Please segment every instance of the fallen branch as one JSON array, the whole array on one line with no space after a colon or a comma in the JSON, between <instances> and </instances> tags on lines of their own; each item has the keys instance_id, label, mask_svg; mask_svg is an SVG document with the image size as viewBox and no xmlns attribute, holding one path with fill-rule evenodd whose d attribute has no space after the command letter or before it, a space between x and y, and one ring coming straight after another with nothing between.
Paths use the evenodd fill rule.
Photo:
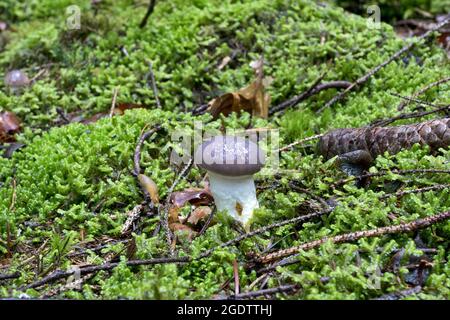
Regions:
<instances>
[{"instance_id":1,"label":"fallen branch","mask_svg":"<svg viewBox=\"0 0 450 320\"><path fill-rule=\"evenodd\" d=\"M329 213L334 209L328 208L328 209L315 212L297 217L290 219L282 221L260 228L248 233L243 234L216 247L208 250L202 253L198 258L202 258L210 256L213 252L219 248L227 247L238 243L246 239L265 232L269 230L289 224L293 224L302 223L318 217L320 217Z\"/></svg>"},{"instance_id":2,"label":"fallen branch","mask_svg":"<svg viewBox=\"0 0 450 320\"><path fill-rule=\"evenodd\" d=\"M450 188L450 184L441 184L437 185L421 188L411 190L407 190L401 191L394 193L389 193L382 196L379 198L382 200L390 198L392 196L394 196L398 198L410 194L425 193L423 192L442 190L448 189Z\"/></svg>"},{"instance_id":3,"label":"fallen branch","mask_svg":"<svg viewBox=\"0 0 450 320\"><path fill-rule=\"evenodd\" d=\"M338 88L344 89L348 88L352 83L347 81L333 81L321 84L319 83L323 78L319 78L309 89L302 93L274 107L269 109L269 115L272 115L278 112L283 111L288 108L295 106L302 101L324 90L331 89L331 88L340 89Z\"/></svg>"},{"instance_id":4,"label":"fallen branch","mask_svg":"<svg viewBox=\"0 0 450 320\"><path fill-rule=\"evenodd\" d=\"M282 152L290 149L297 145L302 144L309 141L317 139L319 139L325 134L317 134L319 135L310 136L294 142L281 148L276 151L281 152Z\"/></svg>"},{"instance_id":5,"label":"fallen branch","mask_svg":"<svg viewBox=\"0 0 450 320\"><path fill-rule=\"evenodd\" d=\"M386 294L372 300L398 300L411 295L416 294L422 291L422 287L421 286L417 286L415 287L397 292Z\"/></svg>"},{"instance_id":6,"label":"fallen branch","mask_svg":"<svg viewBox=\"0 0 450 320\"><path fill-rule=\"evenodd\" d=\"M447 77L434 82L433 82L429 84L412 95L411 98L415 99L416 98L417 98L427 91L434 87L450 81L450 77ZM407 101L403 101L398 105L397 110L400 111L410 104L411 100L405 100Z\"/></svg>"},{"instance_id":7,"label":"fallen branch","mask_svg":"<svg viewBox=\"0 0 450 320\"><path fill-rule=\"evenodd\" d=\"M140 28L144 28L145 27L150 16L153 13L155 5L156 5L156 0L150 0L147 10L147 11L144 17L139 26Z\"/></svg>"},{"instance_id":8,"label":"fallen branch","mask_svg":"<svg viewBox=\"0 0 450 320\"><path fill-rule=\"evenodd\" d=\"M413 48L418 42L431 36L433 32L437 31L446 25L450 22L450 17L448 17L443 21L436 25L425 33L417 38L415 41L412 41L403 47L398 51L391 56L386 60L372 69L367 73L358 79L347 88L343 91L337 94L322 107L316 113L320 113L327 108L331 106L343 98L351 91L355 88L365 83L368 79L379 71L384 67L392 62Z\"/></svg>"},{"instance_id":9,"label":"fallen branch","mask_svg":"<svg viewBox=\"0 0 450 320\"><path fill-rule=\"evenodd\" d=\"M20 273L18 272L14 272L16 273L8 274L0 274L0 281L4 280L15 279L20 277Z\"/></svg>"},{"instance_id":10,"label":"fallen branch","mask_svg":"<svg viewBox=\"0 0 450 320\"><path fill-rule=\"evenodd\" d=\"M364 179L372 177L378 177L387 175L390 173L401 175L412 174L422 174L429 173L440 174L438 173L446 174L450 174L450 170L438 169L410 169L406 170L402 170L382 171L374 173L369 173L357 176L354 176L347 178L339 180L332 185L333 188L347 183L357 179Z\"/></svg>"},{"instance_id":11,"label":"fallen branch","mask_svg":"<svg viewBox=\"0 0 450 320\"><path fill-rule=\"evenodd\" d=\"M124 263L128 266L152 265L161 264L170 264L168 263L182 264L190 262L192 259L189 257L181 257L177 258L170 257L166 258L160 258L141 260L130 260ZM75 270L67 271L58 270L43 278L24 287L20 288L20 290L24 290L28 289L41 287L41 286L61 279L66 278L74 274ZM96 272L103 271L112 270L120 264L118 261L114 263L107 263L100 265L84 267L79 269L80 275L84 275Z\"/></svg>"},{"instance_id":12,"label":"fallen branch","mask_svg":"<svg viewBox=\"0 0 450 320\"><path fill-rule=\"evenodd\" d=\"M226 298L229 300L233 300L246 299L254 298L267 295L271 295L275 294L280 293L294 292L299 290L301 286L297 285L283 285L278 287L267 289L258 290L237 294L232 295Z\"/></svg>"},{"instance_id":13,"label":"fallen branch","mask_svg":"<svg viewBox=\"0 0 450 320\"><path fill-rule=\"evenodd\" d=\"M157 107L157 108L162 109L162 107L159 99L158 90L156 86L156 82L153 70L153 65L151 61L148 61L149 67L149 71L145 78L147 79L147 84L148 82L148 78L150 78L150 79L152 90L154 94Z\"/></svg>"},{"instance_id":14,"label":"fallen branch","mask_svg":"<svg viewBox=\"0 0 450 320\"><path fill-rule=\"evenodd\" d=\"M256 258L257 262L265 264L279 259L297 254L302 251L310 250L320 246L328 241L335 243L353 242L362 238L378 237L383 235L400 233L413 231L427 227L450 218L450 211L441 213L406 223L402 223L398 225L382 227L374 229L348 233L331 237L326 237L297 246L281 250L262 256Z\"/></svg>"}]
</instances>

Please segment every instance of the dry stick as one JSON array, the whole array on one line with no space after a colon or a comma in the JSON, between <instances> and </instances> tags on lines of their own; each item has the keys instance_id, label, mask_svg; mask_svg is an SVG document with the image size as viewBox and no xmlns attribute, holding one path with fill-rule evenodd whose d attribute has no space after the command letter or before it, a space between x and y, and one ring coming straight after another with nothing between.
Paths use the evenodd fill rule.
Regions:
<instances>
[{"instance_id":1,"label":"dry stick","mask_svg":"<svg viewBox=\"0 0 450 320\"><path fill-rule=\"evenodd\" d=\"M321 113L325 109L331 106L346 96L348 92L352 91L356 87L367 82L368 79L379 71L384 67L392 62L398 58L406 52L410 50L416 45L418 41L425 39L431 36L433 32L437 31L443 27L450 22L450 16L443 21L435 26L419 37L405 46L395 53L385 61L369 71L368 73L358 79L347 88L341 92L336 95L322 107L316 113Z\"/></svg>"},{"instance_id":2,"label":"dry stick","mask_svg":"<svg viewBox=\"0 0 450 320\"><path fill-rule=\"evenodd\" d=\"M289 224L293 224L305 222L317 217L320 217L329 213L334 209L329 208L329 209L319 211L286 220L281 221L267 226L262 227L251 232L243 234L218 246L219 247L212 248L202 253L198 258L202 258L210 256L216 249L230 246L240 242L246 239L265 232L274 228L280 227Z\"/></svg>"},{"instance_id":3,"label":"dry stick","mask_svg":"<svg viewBox=\"0 0 450 320\"><path fill-rule=\"evenodd\" d=\"M422 193L430 191L443 190L450 188L450 184L440 184L438 185L437 185L426 187L416 189L400 191L395 193L389 193L384 195L380 197L380 200L388 199L392 196L398 197L402 197L409 194L413 194Z\"/></svg>"},{"instance_id":4,"label":"dry stick","mask_svg":"<svg viewBox=\"0 0 450 320\"><path fill-rule=\"evenodd\" d=\"M207 220L200 231L197 235L197 237L201 236L206 231L210 224L217 210L215 206L214 207L212 211Z\"/></svg>"},{"instance_id":5,"label":"dry stick","mask_svg":"<svg viewBox=\"0 0 450 320\"><path fill-rule=\"evenodd\" d=\"M431 83L427 85L421 89L417 92L412 95L411 98L417 98L427 91L434 87L450 81L450 77L447 77ZM397 110L400 111L410 104L411 101L409 100L405 101L403 101L398 105Z\"/></svg>"},{"instance_id":6,"label":"dry stick","mask_svg":"<svg viewBox=\"0 0 450 320\"><path fill-rule=\"evenodd\" d=\"M397 116L387 119L382 120L378 120L369 125L371 126L369 127L380 126L385 126L398 120L402 120L406 119L417 118L423 117L431 114L440 112L450 110L450 105L440 107L434 110L426 111L422 112L418 112L401 114Z\"/></svg>"},{"instance_id":7,"label":"dry stick","mask_svg":"<svg viewBox=\"0 0 450 320\"><path fill-rule=\"evenodd\" d=\"M0 274L0 281L4 280L15 279L20 277L20 273L18 272L14 272L16 273L8 274Z\"/></svg>"},{"instance_id":8,"label":"dry stick","mask_svg":"<svg viewBox=\"0 0 450 320\"><path fill-rule=\"evenodd\" d=\"M144 142L147 139L161 128L161 126L160 125L156 125L151 129L141 134L138 140L138 142L135 149L134 158L134 175L137 177L141 172L140 163L141 149Z\"/></svg>"},{"instance_id":9,"label":"dry stick","mask_svg":"<svg viewBox=\"0 0 450 320\"><path fill-rule=\"evenodd\" d=\"M285 293L294 291L298 291L301 287L298 285L284 285L277 287L268 289L258 290L237 294L227 297L227 299L232 300L241 299L245 299L254 298L267 295L271 295L279 293Z\"/></svg>"},{"instance_id":10,"label":"dry stick","mask_svg":"<svg viewBox=\"0 0 450 320\"><path fill-rule=\"evenodd\" d=\"M131 210L127 213L127 219L123 225L121 230L121 234L122 236L126 234L131 228L131 227L135 221L139 218L141 213L144 208L144 205L142 204L138 204L140 205L137 205Z\"/></svg>"},{"instance_id":11,"label":"dry stick","mask_svg":"<svg viewBox=\"0 0 450 320\"><path fill-rule=\"evenodd\" d=\"M427 227L450 218L450 211L441 213L424 218L419 219L406 223L402 223L398 225L382 227L374 229L348 233L339 235L332 237L325 237L321 239L302 244L298 246L280 250L257 258L257 261L261 263L269 263L288 256L291 256L300 252L310 250L318 247L328 241L335 243L353 242L362 238L377 237L384 235L413 231Z\"/></svg>"},{"instance_id":12,"label":"dry stick","mask_svg":"<svg viewBox=\"0 0 450 320\"><path fill-rule=\"evenodd\" d=\"M160 264L166 264L170 263L181 264L187 263L191 261L191 258L185 257L174 258L168 257L170 258L160 258L141 260L131 260L124 263L128 266L151 265ZM74 274L75 270L69 271L58 270L47 276L20 289L21 290L40 287L41 286L61 279L66 278ZM80 275L84 275L92 273L101 271L105 271L113 269L119 265L119 262L115 262L113 263L107 263L100 265L85 267L79 269Z\"/></svg>"},{"instance_id":13,"label":"dry stick","mask_svg":"<svg viewBox=\"0 0 450 320\"><path fill-rule=\"evenodd\" d=\"M325 83L319 84L323 77L322 75L315 81L311 87L304 92L299 95L292 98L274 107L269 110L269 115L272 115L276 113L284 110L288 108L293 107L302 101L324 90L334 88L344 88L342 89L348 88L351 84L351 82L345 81L333 81Z\"/></svg>"},{"instance_id":14,"label":"dry stick","mask_svg":"<svg viewBox=\"0 0 450 320\"><path fill-rule=\"evenodd\" d=\"M347 183L352 181L356 179L363 179L373 177L377 177L384 176L390 173L402 175L409 174L416 174L433 173L437 173L450 174L450 170L438 169L410 169L406 170L402 170L382 171L374 173L370 173L357 176L354 176L347 178L339 180L332 185L333 188Z\"/></svg>"},{"instance_id":15,"label":"dry stick","mask_svg":"<svg viewBox=\"0 0 450 320\"><path fill-rule=\"evenodd\" d=\"M116 104L117 94L118 96L119 87L116 87L114 90L113 95L112 102L110 110L109 117L111 118L113 117Z\"/></svg>"},{"instance_id":16,"label":"dry stick","mask_svg":"<svg viewBox=\"0 0 450 320\"><path fill-rule=\"evenodd\" d=\"M372 300L398 300L411 295L416 294L422 291L422 287L421 286L417 286L415 287L397 292L386 294Z\"/></svg>"},{"instance_id":17,"label":"dry stick","mask_svg":"<svg viewBox=\"0 0 450 320\"><path fill-rule=\"evenodd\" d=\"M288 150L297 145L302 144L309 141L321 138L324 134L317 134L319 135L310 136L294 142L281 148L276 151L281 152Z\"/></svg>"},{"instance_id":18,"label":"dry stick","mask_svg":"<svg viewBox=\"0 0 450 320\"><path fill-rule=\"evenodd\" d=\"M220 245L219 247L213 248L203 253L198 257L194 259L190 257L167 257L142 260L130 260L124 263L128 266L149 265L173 263L178 264L184 264L189 263L195 260L199 260L208 257L218 248L226 247L237 243L247 238L251 237L269 230L278 227L288 224L304 222L331 212L333 210L329 209L329 210L320 211L306 215L283 221L267 226L261 228L240 236L234 239ZM40 280L39 280L19 289L22 290L39 287L41 286L70 276L74 274L74 271L66 271L58 270ZM111 270L120 264L118 263L105 263L105 264L80 268L80 275L83 275L100 271Z\"/></svg>"},{"instance_id":19,"label":"dry stick","mask_svg":"<svg viewBox=\"0 0 450 320\"><path fill-rule=\"evenodd\" d=\"M139 26L140 28L144 28L146 26L148 19L152 13L153 13L156 2L156 0L150 0L147 10L147 11L144 17Z\"/></svg>"},{"instance_id":20,"label":"dry stick","mask_svg":"<svg viewBox=\"0 0 450 320\"><path fill-rule=\"evenodd\" d=\"M156 86L156 82L153 70L153 65L151 61L148 61L149 67L149 72L146 77L146 78L150 77L151 85L155 98L157 108L161 109L162 107L159 98L158 94L158 90Z\"/></svg>"}]
</instances>

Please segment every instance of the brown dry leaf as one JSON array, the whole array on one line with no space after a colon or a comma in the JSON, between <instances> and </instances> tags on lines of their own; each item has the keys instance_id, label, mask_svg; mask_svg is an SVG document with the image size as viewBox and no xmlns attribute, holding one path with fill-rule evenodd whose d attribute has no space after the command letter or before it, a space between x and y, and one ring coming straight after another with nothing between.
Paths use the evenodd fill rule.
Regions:
<instances>
[{"instance_id":1,"label":"brown dry leaf","mask_svg":"<svg viewBox=\"0 0 450 320\"><path fill-rule=\"evenodd\" d=\"M201 220L206 220L204 219L210 216L212 211L210 207L204 206L199 206L201 207L197 207L190 215L187 221L187 222L192 224L195 225Z\"/></svg>"},{"instance_id":2,"label":"brown dry leaf","mask_svg":"<svg viewBox=\"0 0 450 320\"><path fill-rule=\"evenodd\" d=\"M209 190L197 188L190 188L185 190L177 192L172 193L171 197L170 202L173 206L180 208L184 206L188 202L195 206L202 205L208 205L212 203L213 199L212 195Z\"/></svg>"},{"instance_id":3,"label":"brown dry leaf","mask_svg":"<svg viewBox=\"0 0 450 320\"><path fill-rule=\"evenodd\" d=\"M268 116L268 111L270 103L270 96L264 91L270 84L272 80L270 77L264 78L263 69L264 62L262 57L260 59L251 63L252 68L255 70L256 78L250 85L235 92L227 93L210 101L208 104L208 109L215 119L221 114L227 115L233 112L237 112L242 110L247 111L258 117L267 118Z\"/></svg>"},{"instance_id":4,"label":"brown dry leaf","mask_svg":"<svg viewBox=\"0 0 450 320\"><path fill-rule=\"evenodd\" d=\"M195 236L197 233L190 227L186 225L179 223L173 223L169 225L169 227L173 233L174 232L177 236L178 235L181 233L186 233L189 240L192 240Z\"/></svg>"},{"instance_id":5,"label":"brown dry leaf","mask_svg":"<svg viewBox=\"0 0 450 320\"><path fill-rule=\"evenodd\" d=\"M14 113L10 112L3 112L1 113L0 114L0 143L8 142L12 142L16 139L14 139L14 135L20 131L20 121L18 118Z\"/></svg>"},{"instance_id":6,"label":"brown dry leaf","mask_svg":"<svg viewBox=\"0 0 450 320\"><path fill-rule=\"evenodd\" d=\"M159 200L158 189L156 184L152 179L145 175L139 173L138 178L138 179L142 187L147 191L150 196L151 199L154 204L158 204Z\"/></svg>"}]
</instances>

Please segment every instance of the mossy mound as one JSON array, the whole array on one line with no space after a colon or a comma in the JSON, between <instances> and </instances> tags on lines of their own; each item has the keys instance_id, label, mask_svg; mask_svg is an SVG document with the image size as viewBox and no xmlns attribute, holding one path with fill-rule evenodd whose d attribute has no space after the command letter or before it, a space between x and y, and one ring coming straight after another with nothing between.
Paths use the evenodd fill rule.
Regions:
<instances>
[{"instance_id":1,"label":"mossy mound","mask_svg":"<svg viewBox=\"0 0 450 320\"><path fill-rule=\"evenodd\" d=\"M82 13L80 33L66 30L65 10L70 1L7 1L2 4L6 12L0 18L14 26L5 35L6 47L0 59L3 73L13 68L24 68L32 75L47 67L49 71L18 96L0 87L0 107L17 113L23 120L26 131L17 138L28 145L8 159L0 159L0 254L9 272L21 271L21 278L10 280L0 288L0 296L18 296L19 287L56 269L67 269L76 264L88 263L101 264L109 254L114 254L124 262L110 273L103 271L85 282L82 289L65 291L59 296L71 298L208 298L232 293L225 284L233 275L233 259L239 260L242 291L246 291L258 276L244 267L249 251L286 248L326 236L389 225L450 210L449 190L434 191L383 200L379 197L397 185L409 188L448 183L448 175L397 175L393 173L374 179L368 188L357 188L352 181L336 188L331 185L346 176L330 161L325 162L308 148L283 152L281 158L281 177L260 177L258 196L261 206L256 215L253 228L303 214L308 205L317 205L309 195L293 191L288 182L294 180L324 199L334 198L338 205L331 215L301 225L287 225L248 239L235 246L218 249L208 258L188 264L128 267L124 263L128 256L143 259L167 255L163 233L153 236L159 217L143 218L139 233L131 236L135 244L135 253L126 255L124 242L114 242L97 251L88 250L76 258L72 255L89 242L100 243L118 240L127 211L142 201L142 195L132 173L134 147L144 127L160 123L164 129L145 145L140 165L157 184L163 200L179 169L169 164L170 153L175 144L170 138L170 131L182 128L192 132L194 120L210 121L209 116L195 117L189 114L193 108L224 92L233 91L246 85L254 77L249 63L263 54L266 61L265 73L275 78L269 91L273 106L305 90L327 69L324 81L339 80L353 81L386 59L404 45L389 25L383 24L381 29L368 29L364 18L349 14L334 6L307 1L267 0L250 1L182 0L159 2L145 29L137 27L145 11L145 5L136 6L133 1L103 1L95 9L88 0L76 2ZM412 286L414 276L408 266L409 258L423 254L416 247L435 248L423 290L415 298L450 298L449 240L450 222L418 232L421 241L409 234L363 239L351 244L334 245L329 243L301 255L299 263L281 269L267 281L268 288L284 283L299 283L302 289L294 295L277 297L299 299L369 299ZM445 53L431 41L420 44L403 58L388 65L346 99L319 115L314 112L337 92L325 91L300 104L297 109L265 121L253 119L246 113L208 122L208 128L278 127L283 144L336 127L363 126L376 119L396 115L399 99L389 92L410 95L425 85L449 75L449 63ZM431 155L427 150L416 147L393 156L379 157L370 171L401 169L450 169L450 150ZM80 110L85 117L109 110L114 88L119 88L118 101L145 105L146 109L128 110L123 116L103 119L90 125L73 124L51 129L59 118L57 107L68 113ZM203 236L177 244L178 254L193 256L236 237L239 233L224 221L209 228ZM163 109L158 111L152 89L147 84L148 61L152 61ZM425 99L441 103L449 103L448 84L427 92ZM203 174L194 168L176 190L199 186ZM25 291L32 296L39 296L59 284ZM404 248L399 268L390 268L393 255ZM221 71L217 68L227 55L232 59ZM275 178L279 181L275 188L268 187Z\"/></svg>"}]
</instances>

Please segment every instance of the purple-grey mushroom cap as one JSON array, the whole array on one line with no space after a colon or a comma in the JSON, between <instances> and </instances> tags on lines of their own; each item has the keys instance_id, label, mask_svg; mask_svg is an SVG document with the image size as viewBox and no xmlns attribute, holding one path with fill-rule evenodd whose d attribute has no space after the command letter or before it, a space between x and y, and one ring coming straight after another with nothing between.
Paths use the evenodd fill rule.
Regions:
<instances>
[{"instance_id":1,"label":"purple-grey mushroom cap","mask_svg":"<svg viewBox=\"0 0 450 320\"><path fill-rule=\"evenodd\" d=\"M203 142L196 150L194 158L195 163L200 167L208 171L225 176L235 177L242 176L252 175L259 171L265 163L265 152L254 142L247 138L236 136L215 136Z\"/></svg>"},{"instance_id":2,"label":"purple-grey mushroom cap","mask_svg":"<svg viewBox=\"0 0 450 320\"><path fill-rule=\"evenodd\" d=\"M13 70L9 72L8 72L5 77L5 85L9 87L16 88L23 87L29 85L30 81L27 75L23 71L19 70Z\"/></svg>"}]
</instances>

